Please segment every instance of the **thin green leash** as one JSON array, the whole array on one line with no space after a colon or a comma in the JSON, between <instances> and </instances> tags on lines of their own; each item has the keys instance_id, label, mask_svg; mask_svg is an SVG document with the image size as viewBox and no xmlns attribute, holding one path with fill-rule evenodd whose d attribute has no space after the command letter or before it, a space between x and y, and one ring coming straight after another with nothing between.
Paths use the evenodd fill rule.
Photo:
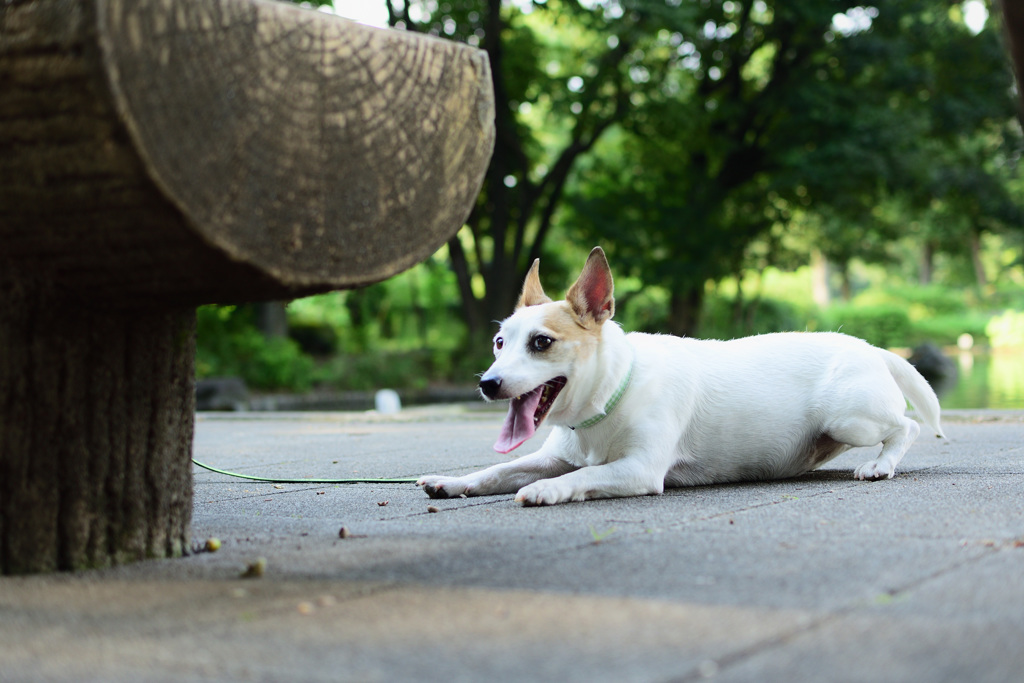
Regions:
<instances>
[{"instance_id":1,"label":"thin green leash","mask_svg":"<svg viewBox=\"0 0 1024 683\"><path fill-rule=\"evenodd\" d=\"M213 472L231 477L266 483L293 484L355 484L364 483L397 484L415 483L418 478L352 478L330 479L319 479L311 478L297 479L255 476L232 472L216 468L198 461L193 458L192 462L197 466Z\"/></svg>"}]
</instances>

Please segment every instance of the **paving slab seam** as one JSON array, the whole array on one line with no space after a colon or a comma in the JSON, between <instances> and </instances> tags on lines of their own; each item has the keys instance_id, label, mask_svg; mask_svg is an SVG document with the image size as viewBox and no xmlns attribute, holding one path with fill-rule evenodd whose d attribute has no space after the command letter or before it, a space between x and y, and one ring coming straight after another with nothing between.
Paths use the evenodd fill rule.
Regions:
<instances>
[{"instance_id":1,"label":"paving slab seam","mask_svg":"<svg viewBox=\"0 0 1024 683\"><path fill-rule=\"evenodd\" d=\"M731 509L708 515L700 515L690 516L680 520L660 525L665 529L680 530L692 524L730 517L748 512L781 504L796 503L802 499L807 500L841 492L878 484L884 485L884 482L862 482L852 481L845 484L841 484L830 489L816 492L811 492L806 495L798 497L785 494L779 499ZM610 541L628 537L643 537L651 533L646 529L631 531L627 531ZM607 541L594 539L568 547L572 550L578 550ZM644 520L608 520L609 523L630 523L643 524ZM939 466L916 469L915 473L943 467ZM459 508L450 508L454 510Z\"/></svg>"},{"instance_id":2,"label":"paving slab seam","mask_svg":"<svg viewBox=\"0 0 1024 683\"><path fill-rule=\"evenodd\" d=\"M708 515L698 515L688 516L675 522L660 525L663 529L680 530L692 524L725 518L777 505L797 502L857 489L866 486L884 485L886 482L860 482L853 480L846 483L835 485L831 489L810 492L800 497L784 494L778 499L730 509ZM492 505L499 496L488 496L478 499L464 497L460 499L444 499L451 502L460 501L455 505L438 509L436 513L429 511L412 512L406 514L380 518L380 522L391 522L440 513L455 513L462 510ZM594 539L540 553L540 555L558 556L568 550L581 550L600 543L614 542L626 538L649 536L650 530L645 528L624 532L611 539ZM618 520L608 519L607 523L632 524L645 524L644 520ZM941 469L947 465L941 465L918 468L914 472L924 472L934 469ZM692 490L688 488L679 490Z\"/></svg>"},{"instance_id":3,"label":"paving slab seam","mask_svg":"<svg viewBox=\"0 0 1024 683\"><path fill-rule=\"evenodd\" d=\"M844 606L838 607L821 616L808 618L794 628L704 663L692 671L677 678L666 679L663 683L688 683L708 679L748 660L766 653L775 648L784 647L796 638L809 633L864 610L872 608L878 603L860 598ZM980 561L1002 550L1005 546L989 549L949 565L901 586L883 591L891 600L896 600L925 585L957 570Z\"/></svg>"},{"instance_id":4,"label":"paving slab seam","mask_svg":"<svg viewBox=\"0 0 1024 683\"><path fill-rule=\"evenodd\" d=\"M669 528L675 528L695 522L708 521L713 519L783 503L795 502L793 497L786 498L784 493L783 499L770 501L732 509L711 515L691 516L668 525ZM456 504L440 510L440 512L455 512L461 509L466 509L494 504L496 498L503 498L504 494L482 497L478 499L467 497L442 499ZM839 485L843 491L866 485L871 486L874 482L851 482ZM395 521L423 514L418 512L405 515L383 518L379 521ZM810 493L802 498L811 498L834 493L836 488L823 491ZM666 498L674 497L668 491L689 491L702 487L681 487L674 489L668 489ZM608 520L609 522L630 523L640 523L635 520ZM918 468L915 472L927 471L934 468ZM447 471L459 471L465 468L454 468Z\"/></svg>"},{"instance_id":5,"label":"paving slab seam","mask_svg":"<svg viewBox=\"0 0 1024 683\"><path fill-rule=\"evenodd\" d=\"M785 493L781 494L779 499L762 502L705 515L694 515L665 525L666 528L675 529L680 529L688 525L727 517L777 505L797 502L857 489L867 486L885 485L885 482L860 482L852 479L848 482L836 484L831 488L819 491L812 491L802 496L795 496ZM934 469L940 469L947 465L938 465L915 469L914 473L928 471ZM646 532L634 532L634 534L644 533ZM783 479L780 483L786 483ZM908 473L901 476L908 476Z\"/></svg>"},{"instance_id":6,"label":"paving slab seam","mask_svg":"<svg viewBox=\"0 0 1024 683\"><path fill-rule=\"evenodd\" d=\"M671 528L679 528L695 522L709 521L720 518L752 511L776 505L796 502L802 499L810 499L836 493L836 488L817 492L813 492L801 497L793 496L789 494L783 494L779 500L773 500L724 511L708 515L690 517L668 525ZM857 488L860 484L853 482L839 486L844 491Z\"/></svg>"},{"instance_id":7,"label":"paving slab seam","mask_svg":"<svg viewBox=\"0 0 1024 683\"><path fill-rule=\"evenodd\" d=\"M707 663L712 668L703 665L680 677L666 679L672 683L685 683L707 679L710 674L717 673L776 648L784 647L794 639L873 606L875 602L858 598L823 615L805 620L793 628ZM778 499L732 509L708 515L697 515L663 526L670 529L681 529L691 524L725 517L785 503L791 503L845 492L862 487L884 485L886 482L860 482L852 480L821 491L812 491L796 499L785 494ZM979 561L1004 548L1015 547L1013 539L997 546L984 546L978 554L950 564L925 576L884 591L888 599L896 600L928 583L966 566ZM634 531L626 531L612 539L597 539L549 550L538 555L560 556L567 551L579 551L599 544L612 543L626 538L646 536L648 531L638 529ZM468 502L441 510L447 512L493 504L493 499ZM905 477L916 473L939 470L949 465L945 463L916 469L901 475ZM422 512L388 518L392 521L432 513ZM607 520L611 523L644 523L636 520ZM473 576L472 570L466 578Z\"/></svg>"},{"instance_id":8,"label":"paving slab seam","mask_svg":"<svg viewBox=\"0 0 1024 683\"><path fill-rule=\"evenodd\" d=\"M860 482L851 480L826 490L811 492L798 498L785 494L779 499L731 509L708 515L700 515L690 516L678 521L659 525L661 530L680 530L693 524L736 515L785 503L792 503L851 490L866 486L884 485L885 482ZM567 552L582 551L600 545L615 544L631 538L643 538L651 534L648 528L625 531L610 538L591 528L594 539L544 550L534 550L534 557L561 557ZM467 498L459 499L445 499L450 501L461 500L458 505L439 509L438 513L452 513L472 508L493 505L497 496L488 496L480 499ZM382 518L380 522L396 522L425 515L436 514L429 511L422 511ZM464 578L470 579L485 576L488 570L485 566L477 570L471 570L463 574ZM606 520L610 523L627 523L645 524L644 520ZM938 465L933 467L921 467L914 472L921 472L945 466Z\"/></svg>"},{"instance_id":9,"label":"paving slab seam","mask_svg":"<svg viewBox=\"0 0 1024 683\"><path fill-rule=\"evenodd\" d=\"M710 679L723 672L730 667L741 664L747 660L767 652L775 647L782 647L795 638L838 620L845 615L839 612L834 612L815 618L811 618L804 623L798 625L792 629L776 635L712 660L706 660L691 671L681 676L665 679L663 683L688 683Z\"/></svg>"},{"instance_id":10,"label":"paving slab seam","mask_svg":"<svg viewBox=\"0 0 1024 683\"><path fill-rule=\"evenodd\" d=\"M448 507L438 508L438 513L452 513L473 508L494 505L497 498L504 498L503 494L494 496L485 496L477 498L464 497L458 498L439 499L435 502L448 501ZM393 521L398 521L427 514L435 514L428 511L421 511L419 512L412 512L401 515L397 515L390 517L383 517L378 520L382 522ZM424 497L424 502L430 507L435 501L435 500Z\"/></svg>"}]
</instances>

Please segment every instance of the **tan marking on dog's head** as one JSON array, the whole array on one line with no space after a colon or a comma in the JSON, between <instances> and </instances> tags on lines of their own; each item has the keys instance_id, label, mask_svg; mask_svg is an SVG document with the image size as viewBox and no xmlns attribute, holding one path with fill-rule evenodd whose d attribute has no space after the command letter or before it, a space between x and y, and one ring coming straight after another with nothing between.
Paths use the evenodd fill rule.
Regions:
<instances>
[{"instance_id":1,"label":"tan marking on dog's head","mask_svg":"<svg viewBox=\"0 0 1024 683\"><path fill-rule=\"evenodd\" d=\"M595 353L600 342L602 325L614 315L613 280L606 256L600 247L594 247L578 278L570 288L564 301L553 302L544 292L539 279L539 259L535 260L526 276L514 315L503 324L518 318L531 327L530 334L550 334L557 343L546 357L561 362L570 362L572 356L585 359ZM505 341L504 336L500 330L496 342L496 357ZM513 327L506 331L513 335Z\"/></svg>"},{"instance_id":2,"label":"tan marking on dog's head","mask_svg":"<svg viewBox=\"0 0 1024 683\"><path fill-rule=\"evenodd\" d=\"M568 302L562 301L550 306L543 319L544 326L551 331L559 342L560 347L582 359L590 356L595 352L601 337L601 326L588 326L582 325L580 320Z\"/></svg>"}]
</instances>

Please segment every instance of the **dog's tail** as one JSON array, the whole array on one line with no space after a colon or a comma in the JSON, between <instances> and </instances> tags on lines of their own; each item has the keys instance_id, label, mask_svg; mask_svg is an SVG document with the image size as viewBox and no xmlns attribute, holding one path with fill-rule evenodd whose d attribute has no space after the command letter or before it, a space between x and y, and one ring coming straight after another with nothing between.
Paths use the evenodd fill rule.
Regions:
<instances>
[{"instance_id":1,"label":"dog's tail","mask_svg":"<svg viewBox=\"0 0 1024 683\"><path fill-rule=\"evenodd\" d=\"M921 374L908 361L893 353L883 349L879 349L890 373L903 393L921 416L926 424L933 429L937 437L946 438L941 428L940 421L940 406L937 396L931 387Z\"/></svg>"}]
</instances>

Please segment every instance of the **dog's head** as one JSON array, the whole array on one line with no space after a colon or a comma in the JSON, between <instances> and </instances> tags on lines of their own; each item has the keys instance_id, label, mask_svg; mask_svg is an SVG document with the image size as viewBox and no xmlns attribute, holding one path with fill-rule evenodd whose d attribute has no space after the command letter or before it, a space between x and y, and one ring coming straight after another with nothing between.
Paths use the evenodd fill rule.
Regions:
<instances>
[{"instance_id":1,"label":"dog's head","mask_svg":"<svg viewBox=\"0 0 1024 683\"><path fill-rule=\"evenodd\" d=\"M601 247L595 247L576 281L569 290L564 301L554 302L544 293L538 277L539 259L534 262L527 276L515 312L503 322L494 340L495 361L482 377L479 390L487 400L511 399L508 415L494 449L507 454L533 435L543 420L550 414L554 417L566 416L572 402L567 399L580 372L594 361L601 339L602 327L614 314L613 281L606 257Z\"/></svg>"}]
</instances>

